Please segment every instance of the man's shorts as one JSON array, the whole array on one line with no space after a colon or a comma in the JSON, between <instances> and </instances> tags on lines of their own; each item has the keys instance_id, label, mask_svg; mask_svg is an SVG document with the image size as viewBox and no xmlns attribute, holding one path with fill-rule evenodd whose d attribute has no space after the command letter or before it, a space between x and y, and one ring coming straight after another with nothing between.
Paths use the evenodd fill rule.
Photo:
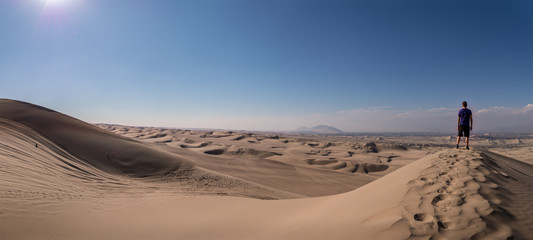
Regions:
<instances>
[{"instance_id":1,"label":"man's shorts","mask_svg":"<svg viewBox=\"0 0 533 240\"><path fill-rule=\"evenodd\" d=\"M471 128L467 125L459 125L458 136L462 136L469 137L470 129Z\"/></svg>"}]
</instances>

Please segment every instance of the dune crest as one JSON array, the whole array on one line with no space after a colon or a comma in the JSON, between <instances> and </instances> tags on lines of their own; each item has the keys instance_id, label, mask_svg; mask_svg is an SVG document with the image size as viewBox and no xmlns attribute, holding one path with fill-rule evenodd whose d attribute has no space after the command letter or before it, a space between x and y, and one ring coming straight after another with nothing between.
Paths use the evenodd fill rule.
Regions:
<instances>
[{"instance_id":1,"label":"dune crest","mask_svg":"<svg viewBox=\"0 0 533 240\"><path fill-rule=\"evenodd\" d=\"M494 182L486 180L489 174L505 174L501 172L491 172L484 163L479 152L473 151L445 151L438 154L438 158L433 159L431 167L424 169L417 178L408 183L409 190L402 202L406 207L402 214L404 220L408 222L411 230L411 236L416 238L447 239L506 239L512 236L511 226L504 221L491 222L486 219L496 218L503 209L496 199L489 200L484 198L481 192L493 195L497 192L502 192Z\"/></svg>"}]
</instances>

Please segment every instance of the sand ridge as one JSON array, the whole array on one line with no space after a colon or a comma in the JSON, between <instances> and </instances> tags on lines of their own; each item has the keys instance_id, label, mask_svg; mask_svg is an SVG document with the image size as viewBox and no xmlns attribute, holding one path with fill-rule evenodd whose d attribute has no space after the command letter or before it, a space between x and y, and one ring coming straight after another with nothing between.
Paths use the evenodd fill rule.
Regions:
<instances>
[{"instance_id":1,"label":"sand ridge","mask_svg":"<svg viewBox=\"0 0 533 240\"><path fill-rule=\"evenodd\" d=\"M493 201L494 207L481 195L480 191L496 191L497 185L486 180L486 168L483 164L482 159L477 151L462 151L458 152L448 151L439 154L438 158L434 159L431 167L422 171L418 178L409 182L410 190L403 201L406 207L402 217L411 225L412 238L451 239L506 239L512 235L510 226L503 221L488 227L484 219L494 212L498 201ZM505 174L499 172L495 174Z\"/></svg>"}]
</instances>

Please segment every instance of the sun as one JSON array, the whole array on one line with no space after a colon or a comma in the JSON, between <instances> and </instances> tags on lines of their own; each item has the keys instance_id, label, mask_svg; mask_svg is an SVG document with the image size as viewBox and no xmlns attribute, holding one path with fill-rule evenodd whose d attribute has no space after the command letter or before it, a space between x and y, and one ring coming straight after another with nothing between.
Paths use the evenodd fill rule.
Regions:
<instances>
[{"instance_id":1,"label":"sun","mask_svg":"<svg viewBox=\"0 0 533 240\"><path fill-rule=\"evenodd\" d=\"M70 16L71 17L79 11L80 3L84 0L37 0L41 2L42 7L38 22L39 25L44 26L49 26L47 27L58 25L62 25L70 20Z\"/></svg>"},{"instance_id":2,"label":"sun","mask_svg":"<svg viewBox=\"0 0 533 240\"><path fill-rule=\"evenodd\" d=\"M69 2L69 0L45 0L45 3L48 5L58 5L63 4L67 2Z\"/></svg>"}]
</instances>

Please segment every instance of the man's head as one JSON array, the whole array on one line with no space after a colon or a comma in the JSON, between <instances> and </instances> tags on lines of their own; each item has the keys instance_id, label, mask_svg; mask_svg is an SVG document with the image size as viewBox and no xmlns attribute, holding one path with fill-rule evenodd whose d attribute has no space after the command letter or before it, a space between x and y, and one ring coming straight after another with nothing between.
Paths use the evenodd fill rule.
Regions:
<instances>
[{"instance_id":1,"label":"man's head","mask_svg":"<svg viewBox=\"0 0 533 240\"><path fill-rule=\"evenodd\" d=\"M467 107L467 103L468 102L464 101L463 100L462 105L465 109Z\"/></svg>"}]
</instances>

